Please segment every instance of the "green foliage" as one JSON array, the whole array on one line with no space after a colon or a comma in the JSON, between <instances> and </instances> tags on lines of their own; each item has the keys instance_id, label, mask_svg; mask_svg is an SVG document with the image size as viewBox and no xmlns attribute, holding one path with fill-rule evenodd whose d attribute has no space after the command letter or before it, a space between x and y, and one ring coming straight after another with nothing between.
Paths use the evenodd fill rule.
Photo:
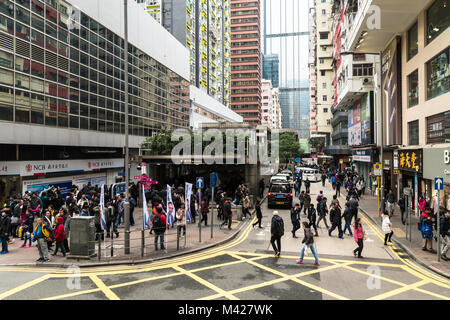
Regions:
<instances>
[{"instance_id":1,"label":"green foliage","mask_svg":"<svg viewBox=\"0 0 450 320\"><path fill-rule=\"evenodd\" d=\"M280 163L288 163L298 157L300 157L303 155L303 151L301 148L300 144L296 139L294 132L281 132L279 138L279 151Z\"/></svg>"}]
</instances>

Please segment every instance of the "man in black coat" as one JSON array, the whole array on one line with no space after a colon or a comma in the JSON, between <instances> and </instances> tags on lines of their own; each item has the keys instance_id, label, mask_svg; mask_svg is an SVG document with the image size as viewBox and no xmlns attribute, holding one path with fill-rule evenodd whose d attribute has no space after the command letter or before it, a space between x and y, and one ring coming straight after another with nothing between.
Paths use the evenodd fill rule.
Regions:
<instances>
[{"instance_id":1,"label":"man in black coat","mask_svg":"<svg viewBox=\"0 0 450 320\"><path fill-rule=\"evenodd\" d=\"M300 230L300 216L301 210L299 204L295 204L294 208L291 208L291 213L290 211L292 226L293 224L293 230L291 231L293 235L293 238L297 238L297 235L296 237L295 233L299 228Z\"/></svg>"},{"instance_id":2,"label":"man in black coat","mask_svg":"<svg viewBox=\"0 0 450 320\"><path fill-rule=\"evenodd\" d=\"M278 211L274 211L273 213L273 217L271 223L271 241L270 241L275 252L276 257L280 257L281 251L281 238L284 234L284 224L283 219L279 216Z\"/></svg>"},{"instance_id":3,"label":"man in black coat","mask_svg":"<svg viewBox=\"0 0 450 320\"><path fill-rule=\"evenodd\" d=\"M337 203L336 203L333 209L331 209L330 214L330 218L332 225L328 233L331 238L331 234L334 229L338 228L339 236L340 239L343 239L343 235L341 223L341 219L342 219L341 215L341 211Z\"/></svg>"},{"instance_id":4,"label":"man in black coat","mask_svg":"<svg viewBox=\"0 0 450 320\"><path fill-rule=\"evenodd\" d=\"M0 237L2 244L2 250L0 254L4 254L8 253L8 244L10 228L10 218L7 214L7 210L2 210L1 216L0 219Z\"/></svg>"}]
</instances>

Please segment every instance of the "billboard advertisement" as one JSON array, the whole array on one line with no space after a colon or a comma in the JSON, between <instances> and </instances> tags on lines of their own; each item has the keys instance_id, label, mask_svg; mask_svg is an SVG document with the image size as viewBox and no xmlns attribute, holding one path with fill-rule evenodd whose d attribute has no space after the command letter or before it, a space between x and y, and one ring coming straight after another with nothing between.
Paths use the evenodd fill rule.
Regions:
<instances>
[{"instance_id":1,"label":"billboard advertisement","mask_svg":"<svg viewBox=\"0 0 450 320\"><path fill-rule=\"evenodd\" d=\"M387 145L400 145L402 140L402 97L401 90L402 86L401 79L401 37L397 36L382 54L382 87L384 119L384 123L386 142Z\"/></svg>"},{"instance_id":2,"label":"billboard advertisement","mask_svg":"<svg viewBox=\"0 0 450 320\"><path fill-rule=\"evenodd\" d=\"M350 108L348 112L348 144L349 146L353 146L354 144L354 133L353 135L354 127L354 117L353 108Z\"/></svg>"},{"instance_id":3,"label":"billboard advertisement","mask_svg":"<svg viewBox=\"0 0 450 320\"><path fill-rule=\"evenodd\" d=\"M373 93L369 92L362 98L361 103L361 145L368 145L374 143L373 134L373 110L372 105Z\"/></svg>"}]
</instances>

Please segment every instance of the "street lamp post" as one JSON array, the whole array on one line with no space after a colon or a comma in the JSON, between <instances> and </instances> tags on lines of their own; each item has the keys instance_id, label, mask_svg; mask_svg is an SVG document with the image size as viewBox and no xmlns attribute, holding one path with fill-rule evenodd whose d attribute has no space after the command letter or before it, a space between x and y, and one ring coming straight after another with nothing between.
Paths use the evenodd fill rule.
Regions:
<instances>
[{"instance_id":1,"label":"street lamp post","mask_svg":"<svg viewBox=\"0 0 450 320\"><path fill-rule=\"evenodd\" d=\"M129 171L128 169L129 165L129 139L128 98L128 0L124 0L124 49L125 71L125 92L124 96L125 100L125 166L125 204L124 208L125 214L125 225L124 244L125 254L130 254L130 210L128 198Z\"/></svg>"}]
</instances>

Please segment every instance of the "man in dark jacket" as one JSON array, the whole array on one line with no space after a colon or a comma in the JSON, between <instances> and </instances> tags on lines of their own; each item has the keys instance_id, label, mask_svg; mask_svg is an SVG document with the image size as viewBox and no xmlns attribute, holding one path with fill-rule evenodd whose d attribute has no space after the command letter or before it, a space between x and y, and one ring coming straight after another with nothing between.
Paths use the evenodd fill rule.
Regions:
<instances>
[{"instance_id":1,"label":"man in dark jacket","mask_svg":"<svg viewBox=\"0 0 450 320\"><path fill-rule=\"evenodd\" d=\"M260 198L263 198L264 196L264 192L265 186L264 179L261 179L259 183L259 194Z\"/></svg>"},{"instance_id":2,"label":"man in dark jacket","mask_svg":"<svg viewBox=\"0 0 450 320\"><path fill-rule=\"evenodd\" d=\"M309 221L309 228L313 227L315 231L315 236L318 236L318 232L316 224L317 215L316 212L316 208L315 210L314 206L310 206L309 210L308 211L308 215L307 217Z\"/></svg>"},{"instance_id":3,"label":"man in dark jacket","mask_svg":"<svg viewBox=\"0 0 450 320\"><path fill-rule=\"evenodd\" d=\"M271 241L270 241L275 252L276 257L280 257L281 251L281 238L284 234L284 223L283 219L279 216L278 211L274 211L271 223Z\"/></svg>"},{"instance_id":4,"label":"man in dark jacket","mask_svg":"<svg viewBox=\"0 0 450 320\"><path fill-rule=\"evenodd\" d=\"M293 238L297 238L297 235L296 237L295 233L299 228L300 230L300 214L301 212L299 204L295 204L294 208L291 208L291 213L290 211L292 226L293 224L293 230L291 231L293 235Z\"/></svg>"},{"instance_id":5,"label":"man in dark jacket","mask_svg":"<svg viewBox=\"0 0 450 320\"><path fill-rule=\"evenodd\" d=\"M308 193L309 195L310 191L310 182L308 177L305 181L305 183L306 193Z\"/></svg>"},{"instance_id":6,"label":"man in dark jacket","mask_svg":"<svg viewBox=\"0 0 450 320\"><path fill-rule=\"evenodd\" d=\"M350 208L348 203L346 203L343 215L343 218L345 222L345 225L343 230L343 234L345 234L345 231L348 229L350 236L353 236L353 234L351 230L351 221L353 217L353 214Z\"/></svg>"},{"instance_id":7,"label":"man in dark jacket","mask_svg":"<svg viewBox=\"0 0 450 320\"><path fill-rule=\"evenodd\" d=\"M337 204L336 203L334 207L330 212L330 218L332 225L328 233L331 238L331 234L334 230L334 229L338 228L339 236L340 239L343 239L343 234L341 224L342 217L341 216L341 211Z\"/></svg>"},{"instance_id":8,"label":"man in dark jacket","mask_svg":"<svg viewBox=\"0 0 450 320\"><path fill-rule=\"evenodd\" d=\"M8 246L10 227L10 218L7 214L7 210L3 209L1 213L0 222L0 237L2 244L2 250L0 254L7 254L8 252Z\"/></svg>"},{"instance_id":9,"label":"man in dark jacket","mask_svg":"<svg viewBox=\"0 0 450 320\"><path fill-rule=\"evenodd\" d=\"M355 198L353 194L348 202L349 203L349 207L354 217L354 221L356 222L358 213L358 208L359 204L357 200Z\"/></svg>"},{"instance_id":10,"label":"man in dark jacket","mask_svg":"<svg viewBox=\"0 0 450 320\"><path fill-rule=\"evenodd\" d=\"M318 202L317 209L318 207L318 210L319 218L317 222L317 226L319 226L320 221L323 220L327 229L329 229L329 227L327 223L326 216L328 212L327 203L326 205L327 198L322 198L322 200Z\"/></svg>"},{"instance_id":11,"label":"man in dark jacket","mask_svg":"<svg viewBox=\"0 0 450 320\"><path fill-rule=\"evenodd\" d=\"M230 198L226 198L223 205L223 210L224 220L220 227L221 227L228 223L228 230L231 230L232 219L231 200Z\"/></svg>"},{"instance_id":12,"label":"man in dark jacket","mask_svg":"<svg viewBox=\"0 0 450 320\"><path fill-rule=\"evenodd\" d=\"M153 229L155 233L154 240L155 251L159 250L158 249L158 237L160 240L160 249L163 250L165 249L164 242L164 234L166 230L166 224L167 226L166 217L162 212L162 208L159 206L156 208L157 214L153 216L152 223L152 229Z\"/></svg>"}]
</instances>

